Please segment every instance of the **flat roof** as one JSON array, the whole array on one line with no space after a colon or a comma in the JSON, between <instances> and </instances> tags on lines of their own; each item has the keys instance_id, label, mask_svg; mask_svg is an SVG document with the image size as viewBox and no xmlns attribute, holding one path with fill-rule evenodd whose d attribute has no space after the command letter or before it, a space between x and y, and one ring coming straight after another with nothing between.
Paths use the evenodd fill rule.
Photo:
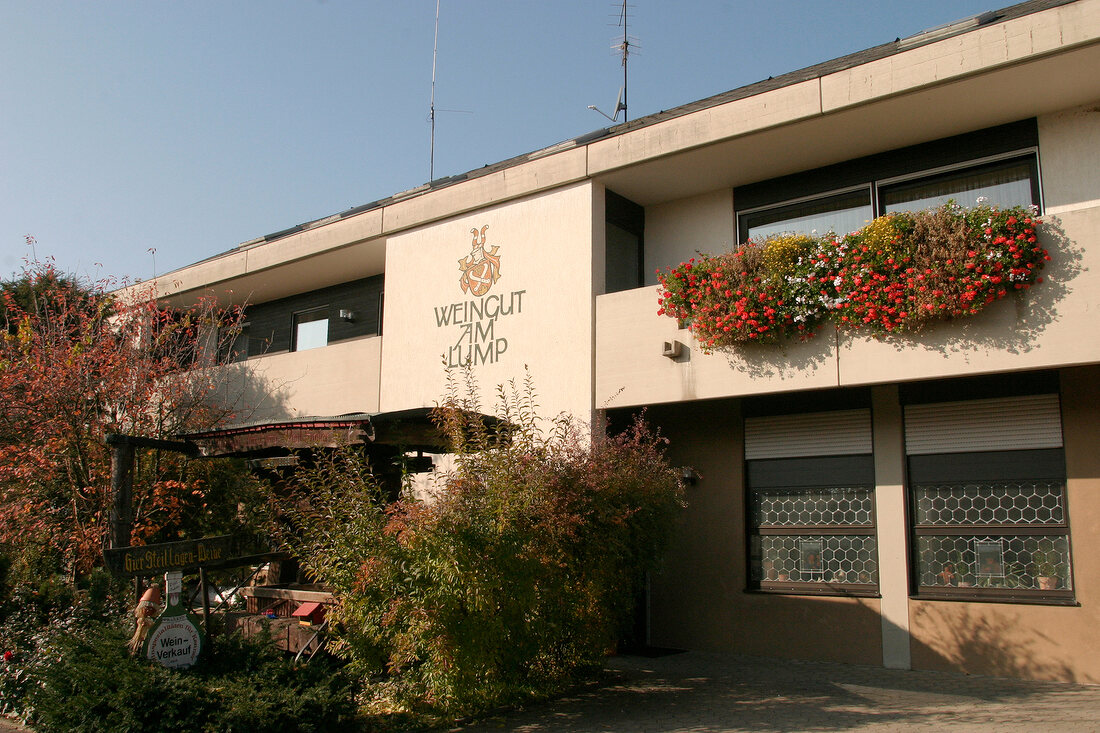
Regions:
<instances>
[{"instance_id":1,"label":"flat roof","mask_svg":"<svg viewBox=\"0 0 1100 733\"><path fill-rule=\"evenodd\" d=\"M398 202L573 148L580 147L595 141L624 134L696 112L800 83L865 64L972 31L993 23L1006 21L1073 3L1079 0L1028 0L998 10L994 10L922 31L916 34L763 80L629 121L603 128L533 151L462 173L437 179L407 190L321 218L309 221L244 242L193 264L219 258L240 248L275 241L309 229L345 219Z\"/></svg>"}]
</instances>

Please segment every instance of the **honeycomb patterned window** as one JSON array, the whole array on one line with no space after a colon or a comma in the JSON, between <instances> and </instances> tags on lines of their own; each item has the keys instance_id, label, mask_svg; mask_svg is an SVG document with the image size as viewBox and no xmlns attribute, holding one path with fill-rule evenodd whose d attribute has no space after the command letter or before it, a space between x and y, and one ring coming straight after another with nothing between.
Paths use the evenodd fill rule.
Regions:
<instances>
[{"instance_id":1,"label":"honeycomb patterned window","mask_svg":"<svg viewBox=\"0 0 1100 733\"><path fill-rule=\"evenodd\" d=\"M773 592L872 595L878 590L878 571L873 486L848 483L826 486L768 486L758 488L751 486L751 470L748 506L750 541L749 576L751 588ZM856 456L851 461L871 463L871 456Z\"/></svg>"},{"instance_id":2,"label":"honeycomb patterned window","mask_svg":"<svg viewBox=\"0 0 1100 733\"><path fill-rule=\"evenodd\" d=\"M752 556L760 559L752 564L752 579L755 583L794 584L803 583L828 584L833 586L856 585L871 589L877 587L878 578L876 538L872 535L758 535L753 538Z\"/></svg>"},{"instance_id":3,"label":"honeycomb patterned window","mask_svg":"<svg viewBox=\"0 0 1100 733\"><path fill-rule=\"evenodd\" d=\"M1047 524L1062 525L1065 520L1063 501L1064 485L1062 481L1034 481L967 483L917 486L913 489L915 517L918 526L948 526L960 524L1005 524L1016 525Z\"/></svg>"},{"instance_id":4,"label":"honeycomb patterned window","mask_svg":"<svg viewBox=\"0 0 1100 733\"><path fill-rule=\"evenodd\" d=\"M830 487L826 488L789 488L763 489L752 492L750 499L752 519L755 526L789 527L862 525L873 526L873 499L870 491L861 487Z\"/></svg>"},{"instance_id":5,"label":"honeycomb patterned window","mask_svg":"<svg viewBox=\"0 0 1100 733\"><path fill-rule=\"evenodd\" d=\"M910 506L914 524L913 571L918 593L929 596L970 597L974 599L1060 602L1073 599L1073 586L1063 460L1060 467L1043 469L1044 477L1037 479L1004 477L1004 462L991 453L944 456L941 465L965 466L970 474L1003 474L992 479L945 482L940 475L935 481L920 482L921 475L935 469L916 467L910 458ZM1034 451L1037 463L1050 459ZM1063 471L1063 478L1050 478L1051 472ZM1026 451L1016 451L1016 459L1031 455ZM938 462L933 458L920 465L931 466ZM1026 459L1015 464L1027 466Z\"/></svg>"},{"instance_id":6,"label":"honeycomb patterned window","mask_svg":"<svg viewBox=\"0 0 1100 733\"><path fill-rule=\"evenodd\" d=\"M917 537L919 585L925 589L972 588L1007 591L1022 590L1049 591L1072 591L1068 536L998 535L933 535Z\"/></svg>"}]
</instances>

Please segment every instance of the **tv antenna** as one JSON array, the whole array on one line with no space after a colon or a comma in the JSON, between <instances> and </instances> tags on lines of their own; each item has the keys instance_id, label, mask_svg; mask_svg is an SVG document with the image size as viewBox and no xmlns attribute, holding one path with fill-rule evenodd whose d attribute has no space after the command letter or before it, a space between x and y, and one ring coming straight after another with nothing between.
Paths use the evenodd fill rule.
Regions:
<instances>
[{"instance_id":1,"label":"tv antenna","mask_svg":"<svg viewBox=\"0 0 1100 733\"><path fill-rule=\"evenodd\" d=\"M432 81L431 86L431 96L429 116L430 122L430 163L429 182L434 180L434 144L435 122L435 96L436 66L438 45L439 12L440 4L440 0L437 0L436 7L434 40L433 47Z\"/></svg>"},{"instance_id":2,"label":"tv antenna","mask_svg":"<svg viewBox=\"0 0 1100 733\"><path fill-rule=\"evenodd\" d=\"M436 0L435 37L433 47L432 80L431 87L431 98L429 111L430 131L429 183L434 179L434 147L436 111L469 114L474 114L473 110L453 109L436 109L435 102L436 71L437 65L439 18L440 0Z\"/></svg>"},{"instance_id":3,"label":"tv antenna","mask_svg":"<svg viewBox=\"0 0 1100 733\"><path fill-rule=\"evenodd\" d=\"M619 111L623 112L623 122L628 120L627 111L628 58L632 47L640 47L637 39L628 35L628 5L627 0L623 0L619 13L618 21L616 25L622 28L622 36L611 46L612 50L618 50L621 54L621 62L623 73L623 81L615 105L613 115L609 115L594 105L588 105L588 109L596 111L613 122L618 122Z\"/></svg>"}]
</instances>

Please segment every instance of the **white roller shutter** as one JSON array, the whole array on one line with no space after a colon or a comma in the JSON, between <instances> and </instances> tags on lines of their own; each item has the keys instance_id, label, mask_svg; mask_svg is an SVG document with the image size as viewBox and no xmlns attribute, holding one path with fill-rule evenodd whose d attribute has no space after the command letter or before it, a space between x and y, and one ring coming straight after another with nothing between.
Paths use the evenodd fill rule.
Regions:
<instances>
[{"instance_id":1,"label":"white roller shutter","mask_svg":"<svg viewBox=\"0 0 1100 733\"><path fill-rule=\"evenodd\" d=\"M939 403L910 405L905 407L905 437L907 454L914 455L1054 448L1062 447L1062 434L1058 394L1037 395Z\"/></svg>"},{"instance_id":2,"label":"white roller shutter","mask_svg":"<svg viewBox=\"0 0 1100 733\"><path fill-rule=\"evenodd\" d=\"M745 418L745 460L821 456L871 454L872 448L870 409L852 410Z\"/></svg>"}]
</instances>

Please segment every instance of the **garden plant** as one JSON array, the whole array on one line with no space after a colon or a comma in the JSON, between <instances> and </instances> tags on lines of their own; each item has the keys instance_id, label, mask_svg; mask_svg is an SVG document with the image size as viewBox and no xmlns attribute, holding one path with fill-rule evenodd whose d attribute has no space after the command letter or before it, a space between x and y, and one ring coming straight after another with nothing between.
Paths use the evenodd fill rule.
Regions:
<instances>
[{"instance_id":1,"label":"garden plant","mask_svg":"<svg viewBox=\"0 0 1100 733\"><path fill-rule=\"evenodd\" d=\"M826 320L847 331L880 335L919 331L933 322L975 316L991 303L1042 281L1040 273L1050 255L1037 240L1036 227L1041 223L1029 207L998 208L982 204L967 210L950 202L934 210L892 213L874 220L861 229L841 236L831 233L821 236L782 234L747 242L731 252L694 258L666 272L660 272L659 314L679 319L689 326L704 350L756 343L776 343L791 337L811 338Z\"/></svg>"},{"instance_id":2,"label":"garden plant","mask_svg":"<svg viewBox=\"0 0 1100 733\"><path fill-rule=\"evenodd\" d=\"M540 421L531 384L500 390L497 421L483 421L469 369L461 391L454 377L446 399L436 412L438 425L450 443L454 466L439 473L430 499L407 496L387 505L360 456L343 452L298 477L297 491L286 507L296 529L288 546L315 576L331 586L337 600L338 652L373 683L373 708L452 717L559 691L594 671L613 648L644 571L653 567L677 517L682 495L678 476L663 457L663 441L638 420L619 435L593 437L569 418Z\"/></svg>"}]
</instances>

